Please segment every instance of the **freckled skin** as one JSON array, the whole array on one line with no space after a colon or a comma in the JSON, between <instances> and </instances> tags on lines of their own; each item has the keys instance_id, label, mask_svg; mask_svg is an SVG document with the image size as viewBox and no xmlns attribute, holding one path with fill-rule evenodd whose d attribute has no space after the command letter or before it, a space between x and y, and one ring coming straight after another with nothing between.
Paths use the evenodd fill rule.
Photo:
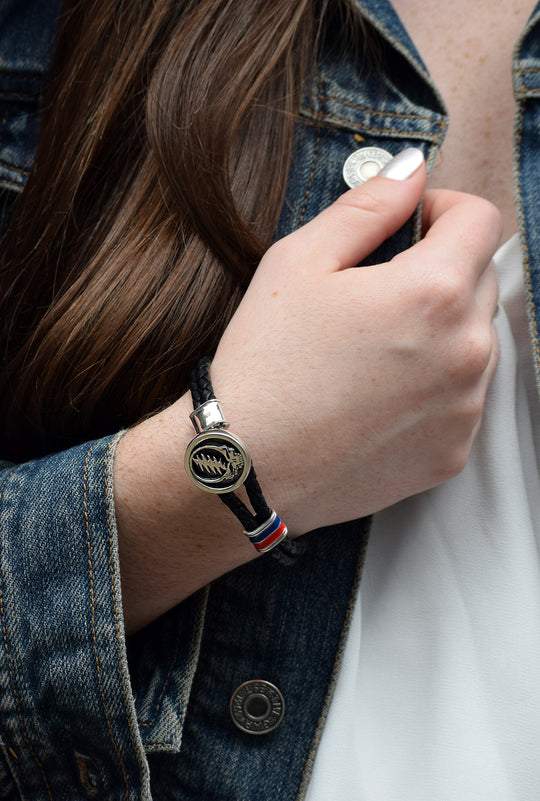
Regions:
<instances>
[{"instance_id":1,"label":"freckled skin","mask_svg":"<svg viewBox=\"0 0 540 801\"><path fill-rule=\"evenodd\" d=\"M442 3L438 0L394 0L394 5L417 47L449 109L450 123L446 139L429 181L429 186L449 188L472 193L486 198L496 205L502 213L504 223L503 240L509 238L517 229L514 207L512 164L514 109L511 68L512 49L534 6L529 0L455 0L451 3Z\"/></svg>"}]
</instances>

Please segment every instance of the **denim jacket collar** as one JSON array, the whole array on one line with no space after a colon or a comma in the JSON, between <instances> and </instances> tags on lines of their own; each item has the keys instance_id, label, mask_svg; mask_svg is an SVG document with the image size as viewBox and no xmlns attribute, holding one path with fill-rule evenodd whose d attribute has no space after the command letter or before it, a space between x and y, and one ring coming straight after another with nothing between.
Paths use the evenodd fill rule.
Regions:
<instances>
[{"instance_id":1,"label":"denim jacket collar","mask_svg":"<svg viewBox=\"0 0 540 801\"><path fill-rule=\"evenodd\" d=\"M395 11L387 0L354 0L365 19L384 43L384 52L380 57L383 62L388 61L388 69L380 70L378 64L372 63L369 50L363 50L360 45L355 59L332 48L322 53L315 82L303 107L304 112L319 123L348 126L361 133L365 132L386 138L404 138L419 137L440 144L446 131L447 114L444 102L432 81L418 53ZM393 71L394 76L399 75L400 81L390 77L391 65L396 58L402 61L400 72Z\"/></svg>"}]
</instances>

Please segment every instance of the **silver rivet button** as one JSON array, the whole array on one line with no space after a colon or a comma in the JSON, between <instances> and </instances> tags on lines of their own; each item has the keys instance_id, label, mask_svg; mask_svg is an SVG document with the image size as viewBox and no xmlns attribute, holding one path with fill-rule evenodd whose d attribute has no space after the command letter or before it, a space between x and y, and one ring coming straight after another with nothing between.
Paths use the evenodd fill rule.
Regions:
<instances>
[{"instance_id":1,"label":"silver rivet button","mask_svg":"<svg viewBox=\"0 0 540 801\"><path fill-rule=\"evenodd\" d=\"M360 185L369 179L377 175L380 171L393 157L391 153L379 147L366 147L353 152L346 160L343 167L343 177L348 186L352 188Z\"/></svg>"},{"instance_id":2,"label":"silver rivet button","mask_svg":"<svg viewBox=\"0 0 540 801\"><path fill-rule=\"evenodd\" d=\"M283 719L285 704L283 696L277 687L269 682L262 680L253 680L241 684L233 693L230 703L230 711L231 717L236 726L244 732L256 735L265 734L277 728Z\"/></svg>"}]
</instances>

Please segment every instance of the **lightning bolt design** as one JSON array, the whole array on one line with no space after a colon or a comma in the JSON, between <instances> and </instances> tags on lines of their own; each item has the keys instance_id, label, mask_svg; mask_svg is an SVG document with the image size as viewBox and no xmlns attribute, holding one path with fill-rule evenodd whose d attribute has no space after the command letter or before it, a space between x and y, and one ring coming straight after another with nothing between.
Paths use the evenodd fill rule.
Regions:
<instances>
[{"instance_id":1,"label":"lightning bolt design","mask_svg":"<svg viewBox=\"0 0 540 801\"><path fill-rule=\"evenodd\" d=\"M244 466L245 462L243 457L235 449L225 446L218 446L213 444L202 447L192 456L192 461L201 476L216 477L222 479L228 479L233 478L240 473Z\"/></svg>"},{"instance_id":2,"label":"lightning bolt design","mask_svg":"<svg viewBox=\"0 0 540 801\"><path fill-rule=\"evenodd\" d=\"M202 473L206 473L214 475L222 476L227 472L227 467L225 463L217 457L202 453L197 454L192 460Z\"/></svg>"}]
</instances>

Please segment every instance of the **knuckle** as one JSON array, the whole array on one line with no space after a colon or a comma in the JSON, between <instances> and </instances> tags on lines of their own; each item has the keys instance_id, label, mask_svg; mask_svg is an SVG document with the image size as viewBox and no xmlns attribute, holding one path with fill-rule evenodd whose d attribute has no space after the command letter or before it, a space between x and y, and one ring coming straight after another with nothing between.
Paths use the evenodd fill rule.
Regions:
<instances>
[{"instance_id":1,"label":"knuckle","mask_svg":"<svg viewBox=\"0 0 540 801\"><path fill-rule=\"evenodd\" d=\"M462 348L463 354L462 361L465 374L472 377L480 377L486 370L491 361L494 345L491 332L481 329L474 332L466 337Z\"/></svg>"},{"instance_id":2,"label":"knuckle","mask_svg":"<svg viewBox=\"0 0 540 801\"><path fill-rule=\"evenodd\" d=\"M447 310L461 311L467 302L467 286L463 274L456 270L439 275L438 281L436 285L436 291L440 302Z\"/></svg>"},{"instance_id":3,"label":"knuckle","mask_svg":"<svg viewBox=\"0 0 540 801\"><path fill-rule=\"evenodd\" d=\"M498 344L497 339L493 334L491 326L474 323L467 324L459 322L448 328L446 334L441 340L441 347L438 351L439 363L444 371L445 380L458 388L469 388L472 392L476 384L486 375L491 376L495 370L498 354Z\"/></svg>"},{"instance_id":4,"label":"knuckle","mask_svg":"<svg viewBox=\"0 0 540 801\"><path fill-rule=\"evenodd\" d=\"M424 284L423 296L421 301L429 316L444 320L449 318L453 319L460 318L464 313L469 302L469 291L464 277L458 269L450 271L433 270Z\"/></svg>"}]
</instances>

